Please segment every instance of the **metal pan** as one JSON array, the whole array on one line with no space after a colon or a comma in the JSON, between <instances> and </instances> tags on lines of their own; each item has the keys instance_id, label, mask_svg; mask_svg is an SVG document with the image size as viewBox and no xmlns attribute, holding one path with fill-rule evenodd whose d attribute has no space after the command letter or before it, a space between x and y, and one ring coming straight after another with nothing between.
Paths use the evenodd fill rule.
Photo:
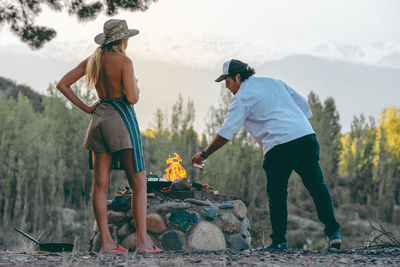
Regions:
<instances>
[{"instance_id":1,"label":"metal pan","mask_svg":"<svg viewBox=\"0 0 400 267\"><path fill-rule=\"evenodd\" d=\"M42 243L36 239L17 228L14 229L32 241L39 245L39 247L40 251L51 252L72 252L74 245L70 243Z\"/></svg>"},{"instance_id":2,"label":"metal pan","mask_svg":"<svg viewBox=\"0 0 400 267\"><path fill-rule=\"evenodd\" d=\"M169 187L172 183L172 182L159 177L155 175L150 174L148 175L147 176L147 191L148 193L155 192L159 192L164 189Z\"/></svg>"}]
</instances>

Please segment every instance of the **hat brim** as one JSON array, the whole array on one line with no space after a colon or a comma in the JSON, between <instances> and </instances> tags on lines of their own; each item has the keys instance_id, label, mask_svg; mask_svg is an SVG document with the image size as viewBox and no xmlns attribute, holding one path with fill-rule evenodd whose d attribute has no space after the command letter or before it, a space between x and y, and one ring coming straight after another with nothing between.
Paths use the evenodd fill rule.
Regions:
<instances>
[{"instance_id":1,"label":"hat brim","mask_svg":"<svg viewBox=\"0 0 400 267\"><path fill-rule=\"evenodd\" d=\"M226 78L230 76L228 75L224 74L220 76L214 81L216 82L220 82Z\"/></svg>"},{"instance_id":2,"label":"hat brim","mask_svg":"<svg viewBox=\"0 0 400 267\"><path fill-rule=\"evenodd\" d=\"M105 39L104 33L101 33L95 36L94 40L97 44L101 45L105 45L112 42L119 40L126 39L124 38L129 38L138 34L139 34L139 30L135 29L129 29L127 33L122 36L118 36L120 37L114 39L112 38L108 40L105 42L104 43Z\"/></svg>"}]
</instances>

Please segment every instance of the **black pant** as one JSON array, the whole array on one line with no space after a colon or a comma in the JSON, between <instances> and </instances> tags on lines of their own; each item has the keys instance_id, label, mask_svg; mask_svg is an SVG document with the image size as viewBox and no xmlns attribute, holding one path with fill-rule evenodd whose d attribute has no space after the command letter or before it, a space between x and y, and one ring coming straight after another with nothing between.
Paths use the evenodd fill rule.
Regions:
<instances>
[{"instance_id":1,"label":"black pant","mask_svg":"<svg viewBox=\"0 0 400 267\"><path fill-rule=\"evenodd\" d=\"M318 217L325 226L325 234L329 236L339 230L340 224L336 221L332 199L327 187L324 181L322 172L319 163L319 145L314 133L286 143L275 146L264 157L263 167L267 176L267 192L269 200L270 216L272 231L271 237L274 244L286 242L287 216L287 187L290 176L293 170L297 172L300 176L304 185L313 198L316 208Z\"/></svg>"}]
</instances>

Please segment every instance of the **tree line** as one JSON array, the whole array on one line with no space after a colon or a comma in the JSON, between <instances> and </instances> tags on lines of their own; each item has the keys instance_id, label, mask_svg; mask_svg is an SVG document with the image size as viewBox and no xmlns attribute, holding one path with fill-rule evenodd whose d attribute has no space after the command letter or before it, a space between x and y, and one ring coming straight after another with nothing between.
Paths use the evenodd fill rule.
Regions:
<instances>
[{"instance_id":1,"label":"tree line","mask_svg":"<svg viewBox=\"0 0 400 267\"><path fill-rule=\"evenodd\" d=\"M20 93L16 99L0 93L0 188L0 222L3 230L0 234L0 248L8 248L15 240L9 233L15 226L36 234L45 226L51 230L47 237L55 241L63 241L78 233L84 245L89 238L94 217L90 207L92 172L88 167L88 152L81 147L90 117L71 104L50 84L47 94L41 97L43 109L35 110L28 98ZM400 109L395 107L384 109L377 123L371 117L368 121L362 114L354 117L350 132L342 134L339 116L333 97L321 102L316 94L312 92L307 96L314 116L309 120L317 134L321 149L320 162L338 214L340 218L356 214L361 219L371 219L397 224L400 220ZM152 128L141 131L147 170L162 176L168 155L177 152L183 159L182 163L190 180L207 183L222 194L235 195L250 199L248 213L252 226L253 246L264 244L269 228L269 224L266 191L266 179L262 166L263 152L248 133L242 129L232 141L210 156L203 170L190 166L190 160L193 154L206 146L223 122L231 95L226 89L221 88L220 104L210 108L204 134L194 131L195 111L193 101L179 96L168 116L159 109L155 110ZM289 213L316 220L312 201L297 175L293 174L289 186L288 205ZM114 172L110 188L110 196L120 187L128 185L122 172ZM92 92L82 90L79 84L73 89L88 104L96 100ZM76 211L75 219L77 223L74 227L63 222L65 209L72 209Z\"/></svg>"}]
</instances>

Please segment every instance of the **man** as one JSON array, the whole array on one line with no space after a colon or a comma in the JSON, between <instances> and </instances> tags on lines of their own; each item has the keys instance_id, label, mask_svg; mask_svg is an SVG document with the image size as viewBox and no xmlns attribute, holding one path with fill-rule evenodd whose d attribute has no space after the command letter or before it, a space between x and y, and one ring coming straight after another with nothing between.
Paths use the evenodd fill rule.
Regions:
<instances>
[{"instance_id":1,"label":"man","mask_svg":"<svg viewBox=\"0 0 400 267\"><path fill-rule=\"evenodd\" d=\"M224 123L211 143L202 151L195 154L192 159L192 164L200 164L210 155L232 139L243 125L262 148L264 153L263 168L267 177L267 192L269 201L270 217L272 229L271 238L272 242L267 249L278 249L283 250L287 249L286 239L287 217L287 188L289 178L293 170L299 174L305 186L313 198L316 208L318 217L325 226L324 232L328 237L327 248L341 248L341 239L339 233L339 224L335 218L332 199L323 178L323 174L319 165L319 145L314 132L308 120L312 115L307 100L279 79L254 77L255 70L239 60L232 59L223 64L222 74L215 80L219 82L225 80L226 86L233 94Z\"/></svg>"}]
</instances>

